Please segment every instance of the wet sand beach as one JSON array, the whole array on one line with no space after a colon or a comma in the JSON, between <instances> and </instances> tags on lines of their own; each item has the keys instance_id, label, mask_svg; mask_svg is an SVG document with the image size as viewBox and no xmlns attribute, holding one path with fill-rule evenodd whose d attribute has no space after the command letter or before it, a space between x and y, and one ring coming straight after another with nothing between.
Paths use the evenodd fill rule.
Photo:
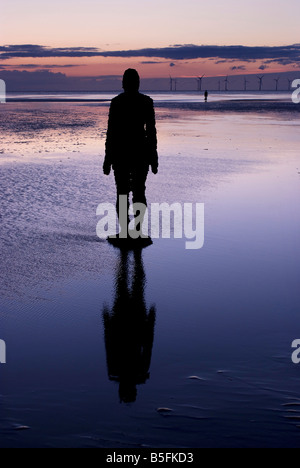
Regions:
<instances>
[{"instance_id":1,"label":"wet sand beach","mask_svg":"<svg viewBox=\"0 0 300 468\"><path fill-rule=\"evenodd\" d=\"M300 189L299 130L299 107L286 100L263 99L262 104L254 95L251 100L221 100L216 97L206 108L204 103L158 99L156 105L160 161L159 175L149 175L147 193L149 203L205 203L205 245L200 251L187 251L184 239L158 239L138 255L124 255L96 236L98 203L115 203L114 179L102 175L108 104L85 102L9 102L0 108L1 265L0 270L0 336L7 344L7 364L0 367L0 447L110 447L116 448L267 447L298 447L300 438L300 367L292 363L292 342L300 337L299 317L300 229L299 202ZM143 361L137 365L130 343L144 348ZM114 374L115 369L125 375L120 385ZM138 365L140 377L132 378ZM130 313L131 306L141 313Z\"/></svg>"}]
</instances>

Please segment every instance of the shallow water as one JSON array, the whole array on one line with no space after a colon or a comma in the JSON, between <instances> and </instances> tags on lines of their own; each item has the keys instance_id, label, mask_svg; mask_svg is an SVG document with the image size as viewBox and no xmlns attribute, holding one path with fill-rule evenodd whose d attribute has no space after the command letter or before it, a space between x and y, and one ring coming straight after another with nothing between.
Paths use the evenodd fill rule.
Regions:
<instances>
[{"instance_id":1,"label":"shallow water","mask_svg":"<svg viewBox=\"0 0 300 468\"><path fill-rule=\"evenodd\" d=\"M95 92L90 93L86 92L82 92L74 93L75 92L61 93L54 92L48 93L41 92L33 93L23 93L16 92L7 94L8 99L16 101L21 100L54 100L61 101L80 100L82 99L87 101L92 100L104 101L108 100L109 101L114 97L116 93L107 93L103 92L99 93ZM285 92L253 92L249 91L245 92L223 92L209 91L209 100L217 101L245 99L248 100L269 100L271 101L290 100L292 91L293 90ZM155 102L169 102L176 101L184 103L197 102L203 101L204 97L204 92L150 92L149 93Z\"/></svg>"},{"instance_id":2,"label":"shallow water","mask_svg":"<svg viewBox=\"0 0 300 468\"><path fill-rule=\"evenodd\" d=\"M7 364L0 367L0 419L1 447L190 447L297 447L299 443L300 368L291 362L291 342L299 337L299 245L300 223L298 203L300 190L299 121L295 113L204 114L188 109L159 108L157 112L161 160L159 176L149 176L148 199L154 202L204 202L206 212L204 249L197 251L187 251L183 240L157 240L138 257L131 254L127 258L95 236L97 204L104 201L114 201L113 179L101 176L107 113L107 106L64 104L15 104L1 108L0 172L1 202L0 337L7 343ZM140 336L144 336L144 362L135 394L136 356L132 345L141 346ZM116 367L123 376L121 388L113 379ZM172 411L157 411L166 407Z\"/></svg>"}]
</instances>

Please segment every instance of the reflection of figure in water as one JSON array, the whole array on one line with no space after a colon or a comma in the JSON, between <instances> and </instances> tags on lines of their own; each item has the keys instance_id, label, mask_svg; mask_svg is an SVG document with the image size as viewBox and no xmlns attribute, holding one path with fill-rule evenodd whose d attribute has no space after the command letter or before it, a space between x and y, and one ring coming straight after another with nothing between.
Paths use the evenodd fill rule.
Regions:
<instances>
[{"instance_id":1,"label":"reflection of figure in water","mask_svg":"<svg viewBox=\"0 0 300 468\"><path fill-rule=\"evenodd\" d=\"M113 167L117 191L117 208L122 232L127 234L129 221L128 209L127 218L119 215L119 197L123 195L127 196L129 210L129 193L133 192L133 203L140 203L144 205L146 210L147 203L145 194L146 186L145 186L150 166L153 173L157 175L158 169L157 138L153 100L149 97L139 93L140 77L136 70L130 69L125 72L123 79L123 86L124 92L112 100L109 118L106 146L106 155L103 170L105 175L109 175Z\"/></svg>"},{"instance_id":2,"label":"reflection of figure in water","mask_svg":"<svg viewBox=\"0 0 300 468\"><path fill-rule=\"evenodd\" d=\"M129 268L129 252L121 250L119 267L117 272L116 285L116 295L114 305L111 313L105 308L103 313L108 372L110 380L119 382L119 393L121 402L128 403L135 402L137 395L137 385L146 383L150 376L149 372L152 354L156 313L154 307L147 310L144 295L146 282L141 250L134 250L134 263L132 275L132 283L130 287Z\"/></svg>"},{"instance_id":3,"label":"reflection of figure in water","mask_svg":"<svg viewBox=\"0 0 300 468\"><path fill-rule=\"evenodd\" d=\"M208 91L205 91L204 95L205 101L206 102L208 102L208 98L209 94Z\"/></svg>"}]
</instances>

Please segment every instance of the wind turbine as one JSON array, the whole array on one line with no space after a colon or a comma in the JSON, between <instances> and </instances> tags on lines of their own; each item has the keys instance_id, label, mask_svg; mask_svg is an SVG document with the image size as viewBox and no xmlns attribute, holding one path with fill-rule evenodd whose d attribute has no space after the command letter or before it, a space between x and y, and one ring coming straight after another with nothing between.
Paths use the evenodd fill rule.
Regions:
<instances>
[{"instance_id":1,"label":"wind turbine","mask_svg":"<svg viewBox=\"0 0 300 468\"><path fill-rule=\"evenodd\" d=\"M225 80L225 91L228 92L228 83L229 85L228 75Z\"/></svg>"},{"instance_id":2,"label":"wind turbine","mask_svg":"<svg viewBox=\"0 0 300 468\"><path fill-rule=\"evenodd\" d=\"M174 83L175 90L176 92L176 89L177 81L170 76L170 90L172 93L173 89L173 85Z\"/></svg>"},{"instance_id":3,"label":"wind turbine","mask_svg":"<svg viewBox=\"0 0 300 468\"><path fill-rule=\"evenodd\" d=\"M247 85L249 82L245 77L244 82L244 90L247 91Z\"/></svg>"},{"instance_id":4,"label":"wind turbine","mask_svg":"<svg viewBox=\"0 0 300 468\"><path fill-rule=\"evenodd\" d=\"M202 83L203 79L205 76L205 74L201 75L203 76L197 78L198 84L198 91L201 92L202 90Z\"/></svg>"},{"instance_id":5,"label":"wind turbine","mask_svg":"<svg viewBox=\"0 0 300 468\"><path fill-rule=\"evenodd\" d=\"M263 83L264 75L257 75L257 77L259 80L259 91L262 91L262 87Z\"/></svg>"},{"instance_id":6,"label":"wind turbine","mask_svg":"<svg viewBox=\"0 0 300 468\"><path fill-rule=\"evenodd\" d=\"M293 80L288 78L287 81L288 79L289 87L289 92L292 88L291 89L293 81Z\"/></svg>"},{"instance_id":7,"label":"wind turbine","mask_svg":"<svg viewBox=\"0 0 300 468\"><path fill-rule=\"evenodd\" d=\"M279 77L275 79L274 80L276 84L276 92L278 92L278 86L280 79L280 77Z\"/></svg>"},{"instance_id":8,"label":"wind turbine","mask_svg":"<svg viewBox=\"0 0 300 468\"><path fill-rule=\"evenodd\" d=\"M177 89L177 84L178 80L176 79L172 80L174 81L174 90L176 93Z\"/></svg>"}]
</instances>

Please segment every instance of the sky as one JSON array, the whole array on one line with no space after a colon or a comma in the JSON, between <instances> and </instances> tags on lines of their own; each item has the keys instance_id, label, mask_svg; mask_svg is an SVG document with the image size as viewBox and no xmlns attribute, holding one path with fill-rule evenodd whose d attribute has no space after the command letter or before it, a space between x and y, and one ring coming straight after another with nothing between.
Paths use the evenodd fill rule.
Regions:
<instances>
[{"instance_id":1,"label":"sky","mask_svg":"<svg viewBox=\"0 0 300 468\"><path fill-rule=\"evenodd\" d=\"M26 71L32 74L44 69L53 74L63 74L69 77L109 77L120 76L127 67L136 67L143 78L165 78L171 75L181 78L203 75L215 76L256 73L260 72L271 73L300 70L300 35L299 30L300 0L252 0L248 2L237 0L138 0L55 0L50 1L32 0L3 0L1 8L0 58L0 71Z\"/></svg>"}]
</instances>

